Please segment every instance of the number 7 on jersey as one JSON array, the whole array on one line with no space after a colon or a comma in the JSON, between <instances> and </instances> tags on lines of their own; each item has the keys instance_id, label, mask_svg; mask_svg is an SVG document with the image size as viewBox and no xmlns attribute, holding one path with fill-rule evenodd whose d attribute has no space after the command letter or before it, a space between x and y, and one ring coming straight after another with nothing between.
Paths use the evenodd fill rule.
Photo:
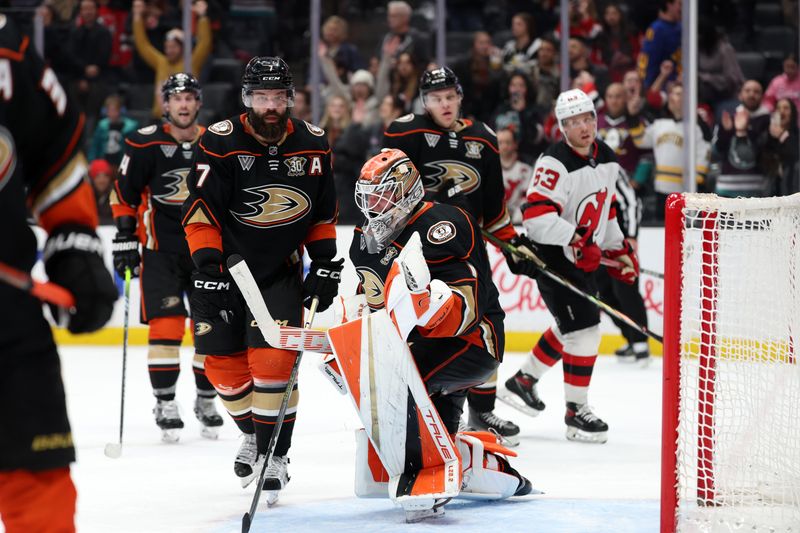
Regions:
<instances>
[{"instance_id":1,"label":"number 7 on jersey","mask_svg":"<svg viewBox=\"0 0 800 533\"><path fill-rule=\"evenodd\" d=\"M210 165L205 163L198 163L196 166L198 172L200 176L197 182L197 187L200 188L202 187L210 171Z\"/></svg>"}]
</instances>

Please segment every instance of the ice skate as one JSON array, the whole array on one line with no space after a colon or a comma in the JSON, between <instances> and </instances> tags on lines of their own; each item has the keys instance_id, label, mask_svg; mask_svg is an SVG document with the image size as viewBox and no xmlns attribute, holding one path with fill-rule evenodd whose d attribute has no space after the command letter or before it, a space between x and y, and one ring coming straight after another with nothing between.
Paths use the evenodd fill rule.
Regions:
<instances>
[{"instance_id":1,"label":"ice skate","mask_svg":"<svg viewBox=\"0 0 800 533\"><path fill-rule=\"evenodd\" d=\"M162 430L162 441L168 443L177 443L180 437L180 430L185 426L180 416L178 403L174 400L157 400L156 405L153 410L157 426Z\"/></svg>"},{"instance_id":2,"label":"ice skate","mask_svg":"<svg viewBox=\"0 0 800 533\"><path fill-rule=\"evenodd\" d=\"M646 342L634 343L634 345L629 344L615 351L618 361L623 364L635 364L643 368L649 366L651 359L649 348Z\"/></svg>"},{"instance_id":3,"label":"ice skate","mask_svg":"<svg viewBox=\"0 0 800 533\"><path fill-rule=\"evenodd\" d=\"M238 451L234 464L234 472L240 479L242 488L246 488L260 472L259 463L259 459L257 451L256 437L255 433L251 434L242 434L243 439Z\"/></svg>"},{"instance_id":4,"label":"ice skate","mask_svg":"<svg viewBox=\"0 0 800 533\"><path fill-rule=\"evenodd\" d=\"M589 404L578 404L567 401L567 411L565 417L565 422L567 426L566 435L567 439L580 442L597 443L603 443L607 442L607 437L608 425L593 413Z\"/></svg>"},{"instance_id":5,"label":"ice skate","mask_svg":"<svg viewBox=\"0 0 800 533\"><path fill-rule=\"evenodd\" d=\"M511 406L533 417L538 416L545 408L545 404L540 398L536 386L539 380L528 374L524 373L520 370L512 377L505 382L505 386L499 387L497 391L497 398Z\"/></svg>"},{"instance_id":6,"label":"ice skate","mask_svg":"<svg viewBox=\"0 0 800 533\"><path fill-rule=\"evenodd\" d=\"M217 411L213 397L202 397L198 396L195 401L194 411L196 418L202 423L201 435L206 438L216 440L219 433L219 427L223 425L223 419Z\"/></svg>"},{"instance_id":7,"label":"ice skate","mask_svg":"<svg viewBox=\"0 0 800 533\"><path fill-rule=\"evenodd\" d=\"M264 483L262 488L265 494L269 506L274 505L278 500L280 491L286 486L290 479L287 468L289 463L288 457L284 456L272 456L266 469Z\"/></svg>"},{"instance_id":8,"label":"ice skate","mask_svg":"<svg viewBox=\"0 0 800 533\"><path fill-rule=\"evenodd\" d=\"M468 426L471 430L480 431L488 431L496 435L502 444L511 447L519 446L519 438L520 428L512 422L498 417L493 411L479 412L471 408L469 410Z\"/></svg>"},{"instance_id":9,"label":"ice skate","mask_svg":"<svg viewBox=\"0 0 800 533\"><path fill-rule=\"evenodd\" d=\"M451 498L442 498L438 499L428 498L415 498L404 500L400 502L405 512L406 523L416 523L425 520L440 518L445 515L444 505L449 502Z\"/></svg>"}]
</instances>

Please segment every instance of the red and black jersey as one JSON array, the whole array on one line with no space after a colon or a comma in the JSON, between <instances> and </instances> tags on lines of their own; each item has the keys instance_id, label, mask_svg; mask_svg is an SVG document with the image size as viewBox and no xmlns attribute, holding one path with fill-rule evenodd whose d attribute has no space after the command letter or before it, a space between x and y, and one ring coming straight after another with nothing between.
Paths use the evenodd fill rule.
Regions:
<instances>
[{"instance_id":1,"label":"red and black jersey","mask_svg":"<svg viewBox=\"0 0 800 533\"><path fill-rule=\"evenodd\" d=\"M0 261L28 271L35 262L36 241L27 224L28 213L32 213L40 225L48 232L63 224L76 224L95 229L98 219L93 191L86 177L87 163L81 148L84 118L70 100L55 74L36 53L29 37L20 34L11 20L0 13L0 228Z\"/></svg>"},{"instance_id":2,"label":"red and black jersey","mask_svg":"<svg viewBox=\"0 0 800 533\"><path fill-rule=\"evenodd\" d=\"M192 256L197 266L219 256L218 250L226 256L237 252L247 261L257 280L263 279L282 268L298 263L304 245L313 259L332 259L336 253L335 232L337 205L331 162L331 152L323 130L301 120L289 118L285 136L278 142L265 145L257 140L246 120L245 114L211 125L201 139L195 165L190 171L188 180L189 196L183 207L183 223Z\"/></svg>"},{"instance_id":3,"label":"red and black jersey","mask_svg":"<svg viewBox=\"0 0 800 533\"><path fill-rule=\"evenodd\" d=\"M498 360L502 360L504 338L503 321L505 314L499 303L499 294L491 276L491 268L480 230L475 219L459 207L423 201L407 222L401 234L379 253L371 254L367 252L361 226L357 226L350 249L350 256L359 277L359 291L364 293L371 309L384 308L384 284L392 263L414 232L419 232L425 258L432 278L442 280L454 291L458 304L443 322L431 331L418 326L408 339L413 344L416 335L431 338L459 338L487 350Z\"/></svg>"},{"instance_id":4,"label":"red and black jersey","mask_svg":"<svg viewBox=\"0 0 800 533\"><path fill-rule=\"evenodd\" d=\"M384 135L384 147L400 149L407 154L421 174L426 192L426 199L431 200L445 183L452 181L460 185L467 202L470 213L477 219L482 227L502 240L509 240L516 235L505 206L504 197L505 192L495 133L484 122L459 119L452 131L444 129L437 125L428 114L408 114L391 122Z\"/></svg>"},{"instance_id":5,"label":"red and black jersey","mask_svg":"<svg viewBox=\"0 0 800 533\"><path fill-rule=\"evenodd\" d=\"M138 217L137 229L143 246L152 250L183 254L189 253L181 223L181 213L182 205L189 195L186 179L190 171L200 136L191 142L178 142L170 133L170 124L165 122L160 125L152 125L139 129L125 140L126 152L120 164L118 175L110 200L115 219L126 216ZM204 133L205 129L201 127L198 134Z\"/></svg>"}]
</instances>

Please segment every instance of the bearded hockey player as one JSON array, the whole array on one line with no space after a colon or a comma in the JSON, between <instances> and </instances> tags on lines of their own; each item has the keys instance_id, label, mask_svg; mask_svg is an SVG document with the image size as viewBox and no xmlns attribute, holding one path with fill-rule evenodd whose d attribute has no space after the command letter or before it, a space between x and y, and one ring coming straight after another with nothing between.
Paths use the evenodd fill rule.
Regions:
<instances>
[{"instance_id":1,"label":"bearded hockey player","mask_svg":"<svg viewBox=\"0 0 800 533\"><path fill-rule=\"evenodd\" d=\"M564 139L547 149L536 162L534 175L523 210L523 224L538 250L536 254L553 270L565 276L585 293L597 293L596 273L602 256L618 261L622 266L607 269L608 275L632 284L638 275L638 263L635 253L619 228L613 203L616 183L620 169L613 152L603 141L597 138L597 115L591 99L581 90L573 89L560 94L556 103L555 114ZM499 394L500 398L532 416L538 415L545 407L537 392L536 384L553 365L563 359L566 411L567 439L603 443L607 440L608 425L593 413L588 403L588 390L600 340L598 307L548 278L539 276L537 282L540 292L556 324L544 333L519 372L506 382Z\"/></svg>"},{"instance_id":2,"label":"bearded hockey player","mask_svg":"<svg viewBox=\"0 0 800 533\"><path fill-rule=\"evenodd\" d=\"M388 128L384 136L384 147L399 149L406 153L421 174L426 199L458 206L470 212L484 229L502 240L510 242L516 246L529 246L526 236L518 236L512 225L504 201L505 191L495 133L482 122L459 118L463 92L457 77L450 68L442 67L424 72L420 81L420 93L426 112L420 115L409 114L395 120ZM509 444L518 444L519 426L498 417L493 413L496 393L496 375L492 375L487 382L471 389L469 396L469 425L477 429L495 431L506 439ZM533 267L526 262L509 259L509 269L516 274L534 275Z\"/></svg>"},{"instance_id":3,"label":"bearded hockey player","mask_svg":"<svg viewBox=\"0 0 800 533\"><path fill-rule=\"evenodd\" d=\"M370 437L388 471L390 496L410 512L410 519L434 514L444 500L461 492L478 493L489 478L496 498L530 493L531 483L510 466L493 435L482 432L483 440L457 431L468 388L487 380L496 370L503 356L504 336L502 312L479 228L474 218L458 207L422 201L424 193L420 175L411 160L399 149L386 149L366 162L356 184L356 203L367 221L356 228L350 250L369 308L376 311L367 320L378 320L388 312L401 331L400 345L414 362L400 380L410 380L408 386L400 386L401 394L412 391L422 421L436 420L435 429L428 428L442 449L443 464L428 465L427 459L436 447L421 426L402 431L406 421L416 418L402 408L397 420L382 421L401 435L394 439L384 433L381 440L373 429ZM447 481L439 484L438 467L454 469L454 443L461 457L464 474L463 488L446 475ZM383 398L393 405L408 406L406 398L389 398L391 391L377 390L373 403ZM398 315L413 308L414 324L403 326ZM374 371L376 382L381 382L379 373L393 373L390 367L381 363ZM410 293L414 306L403 309L401 303ZM367 446L360 446L360 457L367 462ZM419 254L410 253L412 239L420 249ZM371 477L360 492L369 492L365 487L381 477ZM342 369L349 376L358 369ZM347 366L340 352L339 361ZM439 420L447 432L440 431Z\"/></svg>"},{"instance_id":4,"label":"bearded hockey player","mask_svg":"<svg viewBox=\"0 0 800 533\"><path fill-rule=\"evenodd\" d=\"M157 401L153 411L164 442L176 442L183 427L175 394L180 369L179 348L184 335L187 314L183 295L192 293L190 279L193 268L181 223L181 206L189 194L186 181L199 138L206 129L196 123L202 99L200 83L190 74L178 73L170 76L161 87L164 110L164 123L141 128L126 140L126 152L120 164L118 177L111 195L111 205L118 231L113 243L114 266L120 277L124 277L126 268L141 279L141 322L148 324L148 368L153 393ZM216 439L218 428L223 422L214 405L215 391L205 376L203 355L196 352L193 363L197 396L193 411L203 426L202 435ZM139 248L140 239L143 246L140 257Z\"/></svg>"},{"instance_id":5,"label":"bearded hockey player","mask_svg":"<svg viewBox=\"0 0 800 533\"><path fill-rule=\"evenodd\" d=\"M183 207L183 223L195 267L191 305L197 351L206 355L205 372L232 418L244 435L233 469L246 487L259 471L258 460L263 460L297 352L273 348L265 341L224 266L226 257L234 253L243 256L254 274L272 316L286 325L301 326L304 306L308 308L315 296L319 298L318 311L327 309L337 294L344 259L336 261L335 227L337 208L331 164L331 153L324 132L316 126L290 117L295 92L291 72L282 58L256 57L247 64L242 81L242 100L248 112L211 125L201 139L196 161L188 177L190 195ZM265 485L268 502L274 503L288 481L288 456L299 396L294 389L276 446L267 468ZM304 248L311 258L310 270L304 282L302 258Z\"/></svg>"},{"instance_id":6,"label":"bearded hockey player","mask_svg":"<svg viewBox=\"0 0 800 533\"><path fill-rule=\"evenodd\" d=\"M102 259L102 245L95 232L98 220L92 189L86 178L88 164L80 148L85 120L66 93L53 71L44 65L28 36L21 35L12 20L0 13L0 195L0 263L28 273L36 261L36 237L26 221L31 214L49 235L43 253L45 270L50 280L66 288L75 299L75 307L64 312L70 333L87 333L101 328L109 319L118 293ZM0 421L0 513L6 533L74 531L76 492L69 472L75 456L59 359L51 329L43 315L42 302L26 291L0 281Z\"/></svg>"}]
</instances>

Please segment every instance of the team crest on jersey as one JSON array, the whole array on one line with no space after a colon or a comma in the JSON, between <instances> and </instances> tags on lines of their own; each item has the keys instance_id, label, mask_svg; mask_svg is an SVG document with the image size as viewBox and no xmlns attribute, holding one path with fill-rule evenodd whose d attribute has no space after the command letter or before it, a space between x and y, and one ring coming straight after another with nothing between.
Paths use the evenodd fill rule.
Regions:
<instances>
[{"instance_id":1,"label":"team crest on jersey","mask_svg":"<svg viewBox=\"0 0 800 533\"><path fill-rule=\"evenodd\" d=\"M424 136L427 143L430 148L434 148L438 143L439 140L441 136L437 134L425 133Z\"/></svg>"},{"instance_id":2,"label":"team crest on jersey","mask_svg":"<svg viewBox=\"0 0 800 533\"><path fill-rule=\"evenodd\" d=\"M429 228L427 235L427 240L433 244L442 244L451 240L456 236L456 229L454 224L448 221L440 221Z\"/></svg>"},{"instance_id":3,"label":"team crest on jersey","mask_svg":"<svg viewBox=\"0 0 800 533\"><path fill-rule=\"evenodd\" d=\"M226 136L230 134L233 130L233 126L230 120L226 120L217 122L208 127L208 130L218 135Z\"/></svg>"},{"instance_id":4,"label":"team crest on jersey","mask_svg":"<svg viewBox=\"0 0 800 533\"><path fill-rule=\"evenodd\" d=\"M139 129L137 130L139 134L146 135L150 135L156 132L159 126L155 125L151 125Z\"/></svg>"},{"instance_id":5,"label":"team crest on jersey","mask_svg":"<svg viewBox=\"0 0 800 533\"><path fill-rule=\"evenodd\" d=\"M249 155L238 155L238 160L243 171L247 171L250 170L255 160L255 156Z\"/></svg>"},{"instance_id":6,"label":"team crest on jersey","mask_svg":"<svg viewBox=\"0 0 800 533\"><path fill-rule=\"evenodd\" d=\"M383 258L379 261L383 265L389 265L392 261L394 257L398 255L398 251L394 246L390 246L386 251Z\"/></svg>"},{"instance_id":7,"label":"team crest on jersey","mask_svg":"<svg viewBox=\"0 0 800 533\"><path fill-rule=\"evenodd\" d=\"M162 176L164 182L163 186L166 192L157 195L153 195L154 199L161 203L169 205L180 205L188 198L189 192L186 179L190 171L190 168L180 168L165 172Z\"/></svg>"},{"instance_id":8,"label":"team crest on jersey","mask_svg":"<svg viewBox=\"0 0 800 533\"><path fill-rule=\"evenodd\" d=\"M175 153L177 149L177 145L173 145L169 144L171 145L160 145L160 148L163 154L166 158L172 158L172 157Z\"/></svg>"},{"instance_id":9,"label":"team crest on jersey","mask_svg":"<svg viewBox=\"0 0 800 533\"><path fill-rule=\"evenodd\" d=\"M211 324L204 322L195 322L195 330L194 334L197 336L201 336L206 334L210 332L212 328Z\"/></svg>"},{"instance_id":10,"label":"team crest on jersey","mask_svg":"<svg viewBox=\"0 0 800 533\"><path fill-rule=\"evenodd\" d=\"M450 160L444 160L425 163L426 171L423 176L423 180L426 190L439 191L445 182L453 182L461 187L462 191L467 194L478 188L480 184L480 174L475 168L468 164L460 161Z\"/></svg>"},{"instance_id":11,"label":"team crest on jersey","mask_svg":"<svg viewBox=\"0 0 800 533\"><path fill-rule=\"evenodd\" d=\"M255 198L249 201L243 201L245 208L237 212L231 211L232 215L241 223L251 227L260 228L271 228L290 224L307 215L311 209L311 202L308 196L301 190L291 186L275 185L262 185L242 190Z\"/></svg>"},{"instance_id":12,"label":"team crest on jersey","mask_svg":"<svg viewBox=\"0 0 800 533\"><path fill-rule=\"evenodd\" d=\"M295 156L285 160L284 162L289 169L288 176L299 176L305 173L304 169L306 162L306 158L299 156Z\"/></svg>"},{"instance_id":13,"label":"team crest on jersey","mask_svg":"<svg viewBox=\"0 0 800 533\"><path fill-rule=\"evenodd\" d=\"M397 122L404 123L410 122L414 119L414 115L413 113L409 113L396 119L395 121Z\"/></svg>"},{"instance_id":14,"label":"team crest on jersey","mask_svg":"<svg viewBox=\"0 0 800 533\"><path fill-rule=\"evenodd\" d=\"M579 203L575 213L575 222L578 227L587 227L593 233L599 227L607 200L610 200L607 188L603 187L598 191L593 191L582 199Z\"/></svg>"},{"instance_id":15,"label":"team crest on jersey","mask_svg":"<svg viewBox=\"0 0 800 533\"><path fill-rule=\"evenodd\" d=\"M181 302L181 298L177 296L168 296L161 299L161 309L167 309L172 308L178 306Z\"/></svg>"},{"instance_id":16,"label":"team crest on jersey","mask_svg":"<svg viewBox=\"0 0 800 533\"><path fill-rule=\"evenodd\" d=\"M324 136L325 134L324 130L315 125L309 123L304 121L310 133L313 135L320 137Z\"/></svg>"},{"instance_id":17,"label":"team crest on jersey","mask_svg":"<svg viewBox=\"0 0 800 533\"><path fill-rule=\"evenodd\" d=\"M476 159L481 159L481 152L484 148L484 145L482 143L475 141L465 141L466 157Z\"/></svg>"},{"instance_id":18,"label":"team crest on jersey","mask_svg":"<svg viewBox=\"0 0 800 533\"><path fill-rule=\"evenodd\" d=\"M357 267L357 273L359 278L369 307L373 309L378 309L384 307L384 284L380 276L370 268L364 267Z\"/></svg>"}]
</instances>

